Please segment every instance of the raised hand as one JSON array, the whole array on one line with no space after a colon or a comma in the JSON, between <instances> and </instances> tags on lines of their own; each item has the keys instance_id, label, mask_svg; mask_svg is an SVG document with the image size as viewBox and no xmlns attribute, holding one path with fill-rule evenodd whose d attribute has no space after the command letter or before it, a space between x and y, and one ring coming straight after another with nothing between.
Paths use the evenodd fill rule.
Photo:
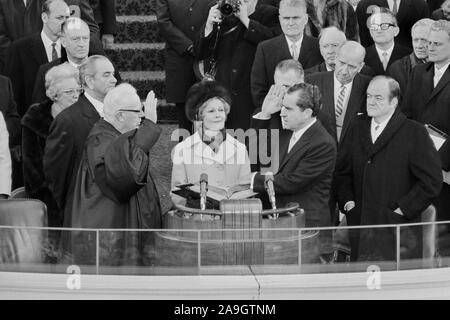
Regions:
<instances>
[{"instance_id":1,"label":"raised hand","mask_svg":"<svg viewBox=\"0 0 450 320\"><path fill-rule=\"evenodd\" d=\"M148 93L145 103L144 101L145 114L145 118L149 120L150 120L156 124L157 122L157 99L154 92L152 90Z\"/></svg>"}]
</instances>

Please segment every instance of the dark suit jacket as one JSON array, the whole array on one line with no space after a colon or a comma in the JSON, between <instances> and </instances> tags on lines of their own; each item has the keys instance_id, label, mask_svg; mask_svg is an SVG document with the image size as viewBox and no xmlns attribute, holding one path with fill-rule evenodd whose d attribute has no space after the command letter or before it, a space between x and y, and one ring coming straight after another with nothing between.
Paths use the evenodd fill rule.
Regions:
<instances>
[{"instance_id":1,"label":"dark suit jacket","mask_svg":"<svg viewBox=\"0 0 450 320\"><path fill-rule=\"evenodd\" d=\"M318 118L332 137L337 141L336 122L334 92L334 71L318 73L306 77L305 82L316 85L318 86L322 96L322 107L318 115ZM366 113L366 91L371 78L358 74L354 78L345 114L340 140L343 141L350 125L356 117L358 113Z\"/></svg>"},{"instance_id":2,"label":"dark suit jacket","mask_svg":"<svg viewBox=\"0 0 450 320\"><path fill-rule=\"evenodd\" d=\"M403 45L412 48L411 29L415 22L423 18L428 18L430 14L427 3L423 0L402 0L396 16L400 30L399 34L396 38L396 42ZM366 24L367 18L371 15L366 12L371 5L375 5L380 7L389 8L387 0L361 0L358 5L356 11L359 26L360 42L364 47L368 47L373 44L373 42Z\"/></svg>"},{"instance_id":3,"label":"dark suit jacket","mask_svg":"<svg viewBox=\"0 0 450 320\"><path fill-rule=\"evenodd\" d=\"M256 51L251 73L251 90L254 104L256 108L260 108L266 95L274 81L274 72L277 64L282 61L288 59L292 59L292 57L284 33L274 38L267 40L259 44ZM299 61L305 69L312 67L323 61L323 59L320 52L318 39L304 35L299 55Z\"/></svg>"},{"instance_id":4,"label":"dark suit jacket","mask_svg":"<svg viewBox=\"0 0 450 320\"><path fill-rule=\"evenodd\" d=\"M81 95L78 102L63 111L55 118L50 127L48 136L46 141L43 162L43 167L48 186L54 197L60 210L63 210L68 195L73 193L75 179L86 139L91 129L100 117L98 113L94 107L84 95Z\"/></svg>"},{"instance_id":5,"label":"dark suit jacket","mask_svg":"<svg viewBox=\"0 0 450 320\"><path fill-rule=\"evenodd\" d=\"M58 59L40 66L38 71L34 82L34 86L31 99L32 104L36 103L40 103L47 99L45 87L45 74L53 67L67 62L67 57L65 53L66 52L62 52L62 56ZM115 75L118 85L121 81L121 77L119 73L115 67ZM101 54L102 53L97 53L90 50L89 56L97 54Z\"/></svg>"},{"instance_id":6,"label":"dark suit jacket","mask_svg":"<svg viewBox=\"0 0 450 320\"><path fill-rule=\"evenodd\" d=\"M290 202L297 202L305 210L306 218L306 227L319 226L330 226L330 217L328 204L332 177L334 169L336 157L336 145L334 140L323 127L319 121L315 122L294 145L289 153L287 153L290 139L292 135L292 131L283 129L280 133L280 164L278 172L274 176L274 185L278 207L283 207ZM259 173L254 177L254 191L264 193L265 191L264 183L265 177Z\"/></svg>"},{"instance_id":7,"label":"dark suit jacket","mask_svg":"<svg viewBox=\"0 0 450 320\"><path fill-rule=\"evenodd\" d=\"M366 49L365 64L371 68L372 68L376 75L383 75L387 72L383 69L383 65L381 61L377 51L374 44ZM405 56L411 53L411 49L407 47L400 45L396 43L393 50L389 61L386 70L388 70L389 66L396 61Z\"/></svg>"},{"instance_id":8,"label":"dark suit jacket","mask_svg":"<svg viewBox=\"0 0 450 320\"><path fill-rule=\"evenodd\" d=\"M325 62L323 62L310 68L305 70L305 76L307 75L316 73L321 72L325 72L329 71L327 70ZM375 74L374 72L369 66L365 65L364 65L359 73L361 74L372 78Z\"/></svg>"},{"instance_id":9,"label":"dark suit jacket","mask_svg":"<svg viewBox=\"0 0 450 320\"><path fill-rule=\"evenodd\" d=\"M21 145L21 133L20 118L17 112L16 104L14 100L14 96L11 81L6 77L0 75L0 112L2 112L8 130L9 136L9 143L10 147L12 146Z\"/></svg>"},{"instance_id":10,"label":"dark suit jacket","mask_svg":"<svg viewBox=\"0 0 450 320\"><path fill-rule=\"evenodd\" d=\"M95 20L101 28L101 34L116 34L116 0L110 1L112 0L89 0L90 5L94 13Z\"/></svg>"},{"instance_id":11,"label":"dark suit jacket","mask_svg":"<svg viewBox=\"0 0 450 320\"><path fill-rule=\"evenodd\" d=\"M187 91L197 80L193 71L194 57L185 51L200 37L198 33L201 27L205 22L208 15L211 0L184 1L174 0L156 0L158 25L160 33L166 42L165 54L166 88L166 100L169 102L180 103L185 101Z\"/></svg>"},{"instance_id":12,"label":"dark suit jacket","mask_svg":"<svg viewBox=\"0 0 450 320\"><path fill-rule=\"evenodd\" d=\"M445 71L437 86L433 89L434 63L429 62L424 64L418 65L414 68L409 79L402 106L402 110L407 116L424 124L430 124L447 134L450 134L450 67ZM446 151L450 144L449 138L441 148L439 152L441 157L442 166L444 170L450 171L450 153Z\"/></svg>"},{"instance_id":13,"label":"dark suit jacket","mask_svg":"<svg viewBox=\"0 0 450 320\"><path fill-rule=\"evenodd\" d=\"M400 59L396 61L390 66L389 66L386 74L390 76L395 79L399 83L402 95L404 96L408 81L408 80L413 68L417 65L424 63L417 59L414 53L413 53Z\"/></svg>"},{"instance_id":14,"label":"dark suit jacket","mask_svg":"<svg viewBox=\"0 0 450 320\"><path fill-rule=\"evenodd\" d=\"M31 104L31 99L34 87L34 83L40 66L49 62L45 50L40 34L39 32L35 34L16 41L10 47L10 52L5 69L5 74L10 77L13 84L14 92L19 114L23 116Z\"/></svg>"},{"instance_id":15,"label":"dark suit jacket","mask_svg":"<svg viewBox=\"0 0 450 320\"><path fill-rule=\"evenodd\" d=\"M5 60L6 50L10 45L14 41L42 30L41 9L44 0L29 0L25 9L23 1L15 0L0 0L0 64L4 63ZM87 0L64 0L70 7L73 13L79 14L81 18L88 24L92 35L98 34L99 30L97 23L95 21L93 12ZM2 66L0 65L0 71Z\"/></svg>"}]
</instances>

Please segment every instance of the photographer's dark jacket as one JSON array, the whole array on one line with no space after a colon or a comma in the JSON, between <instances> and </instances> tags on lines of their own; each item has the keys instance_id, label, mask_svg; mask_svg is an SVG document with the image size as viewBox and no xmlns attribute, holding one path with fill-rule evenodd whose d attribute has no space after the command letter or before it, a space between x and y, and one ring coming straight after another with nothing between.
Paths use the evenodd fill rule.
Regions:
<instances>
[{"instance_id":1,"label":"photographer's dark jacket","mask_svg":"<svg viewBox=\"0 0 450 320\"><path fill-rule=\"evenodd\" d=\"M200 31L200 38L198 48L198 55L200 60L207 59L213 55L212 47L216 34L220 32L218 46L216 51L217 61L217 73L215 79L229 90L232 96L232 104L226 127L230 129L242 128L244 130L249 128L251 115L253 113L254 107L252 100L250 86L250 77L251 69L257 45L262 41L272 38L282 33L279 23L278 14L278 9L272 6L264 5L258 5L254 13L249 16L250 20L248 30L235 16L224 18L222 24L219 32L216 27L208 37L204 37L204 31L205 25Z\"/></svg>"}]
</instances>

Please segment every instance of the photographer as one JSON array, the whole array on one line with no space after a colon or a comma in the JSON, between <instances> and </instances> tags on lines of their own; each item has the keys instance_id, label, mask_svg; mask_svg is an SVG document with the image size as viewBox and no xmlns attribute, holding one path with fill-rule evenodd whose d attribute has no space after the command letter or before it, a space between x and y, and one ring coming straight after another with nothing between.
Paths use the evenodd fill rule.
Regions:
<instances>
[{"instance_id":1,"label":"photographer","mask_svg":"<svg viewBox=\"0 0 450 320\"><path fill-rule=\"evenodd\" d=\"M250 73L257 45L262 41L273 37L281 33L278 17L278 10L272 6L258 4L258 0L220 0L210 8L207 20L200 32L198 56L199 60L205 60L210 63L205 65L205 71L209 72L213 66L215 70L215 80L228 89L232 96L232 107L228 118L226 127L230 129L241 128L245 130L249 128L251 115L254 108L252 101L250 87ZM225 16L221 8L224 2L235 4L232 14Z\"/></svg>"}]
</instances>

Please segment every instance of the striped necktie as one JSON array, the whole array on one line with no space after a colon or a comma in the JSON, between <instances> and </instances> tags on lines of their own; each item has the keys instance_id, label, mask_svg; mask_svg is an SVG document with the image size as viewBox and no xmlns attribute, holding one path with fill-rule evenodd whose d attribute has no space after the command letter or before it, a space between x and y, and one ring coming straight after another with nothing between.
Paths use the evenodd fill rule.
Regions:
<instances>
[{"instance_id":1,"label":"striped necktie","mask_svg":"<svg viewBox=\"0 0 450 320\"><path fill-rule=\"evenodd\" d=\"M346 87L343 85L341 85L340 91L338 97L336 105L336 109L335 111L336 115L336 119L337 119L342 115L344 108L344 104Z\"/></svg>"},{"instance_id":2,"label":"striped necktie","mask_svg":"<svg viewBox=\"0 0 450 320\"><path fill-rule=\"evenodd\" d=\"M297 47L295 43L294 42L291 46L292 54L292 56L294 60L298 60L298 52Z\"/></svg>"}]
</instances>

